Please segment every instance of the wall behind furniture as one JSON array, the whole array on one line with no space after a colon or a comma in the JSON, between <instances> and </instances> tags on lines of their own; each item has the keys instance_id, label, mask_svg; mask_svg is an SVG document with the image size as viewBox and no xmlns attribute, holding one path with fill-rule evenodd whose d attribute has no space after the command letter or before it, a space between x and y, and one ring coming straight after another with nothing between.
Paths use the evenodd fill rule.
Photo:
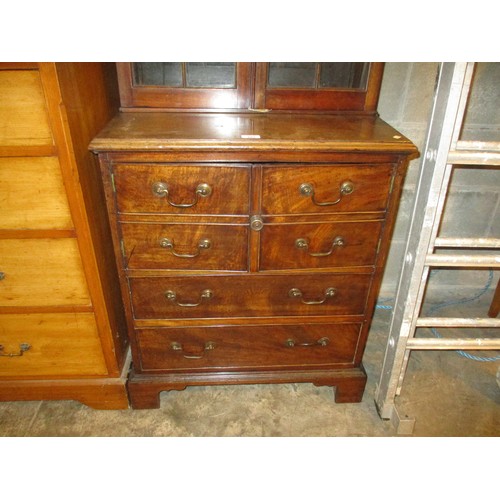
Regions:
<instances>
[{"instance_id":1,"label":"wall behind furniture","mask_svg":"<svg viewBox=\"0 0 500 500\"><path fill-rule=\"evenodd\" d=\"M378 109L381 117L414 142L422 155L433 101L434 90L439 64L435 63L414 62L410 63L394 63L386 63ZM500 169L459 168L454 171L441 228L441 236L474 237L500 237ZM478 63L464 126L463 139L500 140L500 63ZM394 297L400 272L416 186L422 157L411 162L405 182L404 189L380 295L381 299L389 299ZM486 284L489 276L487 270L440 270L432 272L429 287L429 292L469 295ZM495 272L492 286L493 290L500 275Z\"/></svg>"}]
</instances>

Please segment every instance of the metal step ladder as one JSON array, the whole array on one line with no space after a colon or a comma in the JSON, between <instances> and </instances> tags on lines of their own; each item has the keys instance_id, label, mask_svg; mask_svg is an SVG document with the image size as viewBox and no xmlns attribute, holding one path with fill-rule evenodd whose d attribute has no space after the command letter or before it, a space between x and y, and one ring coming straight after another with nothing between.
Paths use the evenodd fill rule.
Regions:
<instances>
[{"instance_id":1,"label":"metal step ladder","mask_svg":"<svg viewBox=\"0 0 500 500\"><path fill-rule=\"evenodd\" d=\"M500 304L500 282L497 288L487 318L464 318L420 317L424 294L431 269L435 267L500 269L500 238L449 238L437 237L453 167L466 164L470 168L489 168L498 170L500 186L500 142L462 141L460 136L475 64L471 63L441 63L436 83L433 106L413 208L405 252L405 258L397 289L391 321L388 341L380 379L375 394L375 403L382 419L391 419L400 434L413 434L414 419L399 416L394 399L400 394L411 351L416 350L500 350L500 339L494 338L421 338L415 338L415 330L421 327L444 328L500 328L500 319L496 318ZM437 249L460 249L461 253L435 253ZM472 250L489 249L479 255Z\"/></svg>"}]
</instances>

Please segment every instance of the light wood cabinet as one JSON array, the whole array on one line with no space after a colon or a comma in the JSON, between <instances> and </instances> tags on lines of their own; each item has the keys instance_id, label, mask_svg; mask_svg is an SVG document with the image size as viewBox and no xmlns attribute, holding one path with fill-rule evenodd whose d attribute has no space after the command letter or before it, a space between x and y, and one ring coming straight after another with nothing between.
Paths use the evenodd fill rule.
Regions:
<instances>
[{"instance_id":1,"label":"light wood cabinet","mask_svg":"<svg viewBox=\"0 0 500 500\"><path fill-rule=\"evenodd\" d=\"M128 366L128 344L123 307L120 300L117 274L114 268L108 221L104 214L105 204L96 163L87 148L90 140L119 109L115 65L95 63L0 63L0 400L73 399L96 408L109 409L127 408L126 377Z\"/></svg>"}]
</instances>

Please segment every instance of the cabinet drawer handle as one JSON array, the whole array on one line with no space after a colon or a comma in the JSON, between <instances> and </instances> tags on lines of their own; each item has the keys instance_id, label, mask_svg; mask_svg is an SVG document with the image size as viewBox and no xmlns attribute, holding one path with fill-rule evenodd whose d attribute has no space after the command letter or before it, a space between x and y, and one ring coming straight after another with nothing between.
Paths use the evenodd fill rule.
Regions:
<instances>
[{"instance_id":1,"label":"cabinet drawer handle","mask_svg":"<svg viewBox=\"0 0 500 500\"><path fill-rule=\"evenodd\" d=\"M187 354L182 352L183 351L183 347L181 343L177 342L172 342L171 345L172 350L182 353L184 358L189 359L202 359L208 351L214 350L216 346L216 343L212 341L207 341L204 346L204 350L203 353L198 355L194 354Z\"/></svg>"},{"instance_id":2,"label":"cabinet drawer handle","mask_svg":"<svg viewBox=\"0 0 500 500\"><path fill-rule=\"evenodd\" d=\"M19 352L17 353L3 353L4 347L3 345L0 345L0 357L16 357L23 356L24 352L28 351L31 347L31 345L27 343L21 343L19 346Z\"/></svg>"},{"instance_id":3,"label":"cabinet drawer handle","mask_svg":"<svg viewBox=\"0 0 500 500\"><path fill-rule=\"evenodd\" d=\"M197 246L198 248L197 252L193 254L182 254L175 251L174 247L174 243L173 239L167 238L162 238L159 242L160 246L165 249L170 250L170 253L176 257L183 258L194 258L199 256L201 250L205 250L210 248L211 244L210 239L204 239L200 240Z\"/></svg>"},{"instance_id":4,"label":"cabinet drawer handle","mask_svg":"<svg viewBox=\"0 0 500 500\"><path fill-rule=\"evenodd\" d=\"M177 305L181 307L195 307L200 305L204 300L208 300L212 299L213 295L213 290L207 289L202 291L200 297L199 302L195 303L183 303L177 302L177 296L175 292L171 290L167 290L164 294L167 299L173 302Z\"/></svg>"},{"instance_id":5,"label":"cabinet drawer handle","mask_svg":"<svg viewBox=\"0 0 500 500\"><path fill-rule=\"evenodd\" d=\"M175 203L168 199L169 195L170 195L168 185L163 182L155 182L152 186L152 190L154 195L161 198L166 198L166 200L172 207L179 208L188 208L192 207L197 204L200 198L204 198L210 196L212 192L211 186L205 183L200 184L196 187L195 192L195 200L190 203Z\"/></svg>"},{"instance_id":6,"label":"cabinet drawer handle","mask_svg":"<svg viewBox=\"0 0 500 500\"><path fill-rule=\"evenodd\" d=\"M293 288L289 290L288 295L291 298L301 298L302 303L308 305L319 305L325 303L326 300L335 296L336 292L336 288L330 287L325 290L323 299L317 300L307 301L303 299L303 295L301 290L297 288Z\"/></svg>"},{"instance_id":7,"label":"cabinet drawer handle","mask_svg":"<svg viewBox=\"0 0 500 500\"><path fill-rule=\"evenodd\" d=\"M0 271L0 280L4 280L5 278L5 273Z\"/></svg>"},{"instance_id":8,"label":"cabinet drawer handle","mask_svg":"<svg viewBox=\"0 0 500 500\"><path fill-rule=\"evenodd\" d=\"M308 239L304 238L300 238L296 239L295 243L295 247L300 250L306 250L309 256L316 257L323 257L331 255L336 247L341 247L345 245L345 240L339 236L334 238L330 250L327 252L313 253L308 251L309 243Z\"/></svg>"},{"instance_id":9,"label":"cabinet drawer handle","mask_svg":"<svg viewBox=\"0 0 500 500\"><path fill-rule=\"evenodd\" d=\"M288 347L309 347L320 346L324 347L328 345L330 341L328 337L323 337L314 342L297 343L295 340L291 339L290 338L285 341L285 346Z\"/></svg>"},{"instance_id":10,"label":"cabinet drawer handle","mask_svg":"<svg viewBox=\"0 0 500 500\"><path fill-rule=\"evenodd\" d=\"M300 185L299 190L300 195L307 197L311 197L312 202L318 206L330 206L338 204L346 194L347 195L351 194L354 190L354 184L350 181L345 181L341 184L339 192L340 196L334 201L319 202L315 200L315 196L314 187L308 183L304 183Z\"/></svg>"}]
</instances>

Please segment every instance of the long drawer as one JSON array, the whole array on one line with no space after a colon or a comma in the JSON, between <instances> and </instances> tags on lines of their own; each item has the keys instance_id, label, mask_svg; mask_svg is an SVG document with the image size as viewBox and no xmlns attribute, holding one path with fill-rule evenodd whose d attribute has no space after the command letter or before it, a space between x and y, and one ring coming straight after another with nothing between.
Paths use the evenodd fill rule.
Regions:
<instances>
[{"instance_id":1,"label":"long drawer","mask_svg":"<svg viewBox=\"0 0 500 500\"><path fill-rule=\"evenodd\" d=\"M142 371L157 371L219 369L295 368L326 367L348 367L353 365L360 328L360 323L346 324L292 325L173 328L141 329L136 331L141 367Z\"/></svg>"},{"instance_id":2,"label":"long drawer","mask_svg":"<svg viewBox=\"0 0 500 500\"><path fill-rule=\"evenodd\" d=\"M369 266L374 264L376 255L377 246L382 226L381 222L373 221L371 222L347 222L300 224L266 224L261 233L261 240L259 260L261 270L286 269L297 269L348 266Z\"/></svg>"},{"instance_id":3,"label":"long drawer","mask_svg":"<svg viewBox=\"0 0 500 500\"><path fill-rule=\"evenodd\" d=\"M214 165L206 166L189 165L135 164L117 164L113 170L113 178L117 199L117 208L119 213L170 214L214 214L247 215L249 209L250 167Z\"/></svg>"},{"instance_id":4,"label":"long drawer","mask_svg":"<svg viewBox=\"0 0 500 500\"><path fill-rule=\"evenodd\" d=\"M151 224L121 223L121 231L124 244L125 262L128 269L235 270L248 270L248 226L224 224Z\"/></svg>"},{"instance_id":5,"label":"long drawer","mask_svg":"<svg viewBox=\"0 0 500 500\"><path fill-rule=\"evenodd\" d=\"M332 213L343 212L381 212L385 211L392 178L392 165L387 164L373 165L358 164L354 165L315 165L268 167L264 167L262 182L262 214Z\"/></svg>"},{"instance_id":6,"label":"long drawer","mask_svg":"<svg viewBox=\"0 0 500 500\"><path fill-rule=\"evenodd\" d=\"M61 173L60 164L56 157L6 157L0 159L0 229L68 229L73 227L70 211Z\"/></svg>"},{"instance_id":7,"label":"long drawer","mask_svg":"<svg viewBox=\"0 0 500 500\"><path fill-rule=\"evenodd\" d=\"M134 315L136 319L256 317L317 315L360 315L364 313L366 300L371 278L370 274L324 274L302 275L278 275L269 276L257 275L235 276L202 276L130 278L130 284Z\"/></svg>"},{"instance_id":8,"label":"long drawer","mask_svg":"<svg viewBox=\"0 0 500 500\"><path fill-rule=\"evenodd\" d=\"M0 319L1 324L0 339L0 376L6 378L11 377L15 378L51 376L55 377L93 375L107 375L107 370L103 355L96 323L93 313L67 313L65 314L1 314Z\"/></svg>"},{"instance_id":9,"label":"long drawer","mask_svg":"<svg viewBox=\"0 0 500 500\"><path fill-rule=\"evenodd\" d=\"M35 70L0 70L0 146L52 146L53 141L45 99L39 72Z\"/></svg>"},{"instance_id":10,"label":"long drawer","mask_svg":"<svg viewBox=\"0 0 500 500\"><path fill-rule=\"evenodd\" d=\"M0 306L21 306L25 307L42 306L77 305L89 305L91 302L76 238L61 238L59 239L10 239L0 240L0 271L2 275L0 282Z\"/></svg>"}]
</instances>

